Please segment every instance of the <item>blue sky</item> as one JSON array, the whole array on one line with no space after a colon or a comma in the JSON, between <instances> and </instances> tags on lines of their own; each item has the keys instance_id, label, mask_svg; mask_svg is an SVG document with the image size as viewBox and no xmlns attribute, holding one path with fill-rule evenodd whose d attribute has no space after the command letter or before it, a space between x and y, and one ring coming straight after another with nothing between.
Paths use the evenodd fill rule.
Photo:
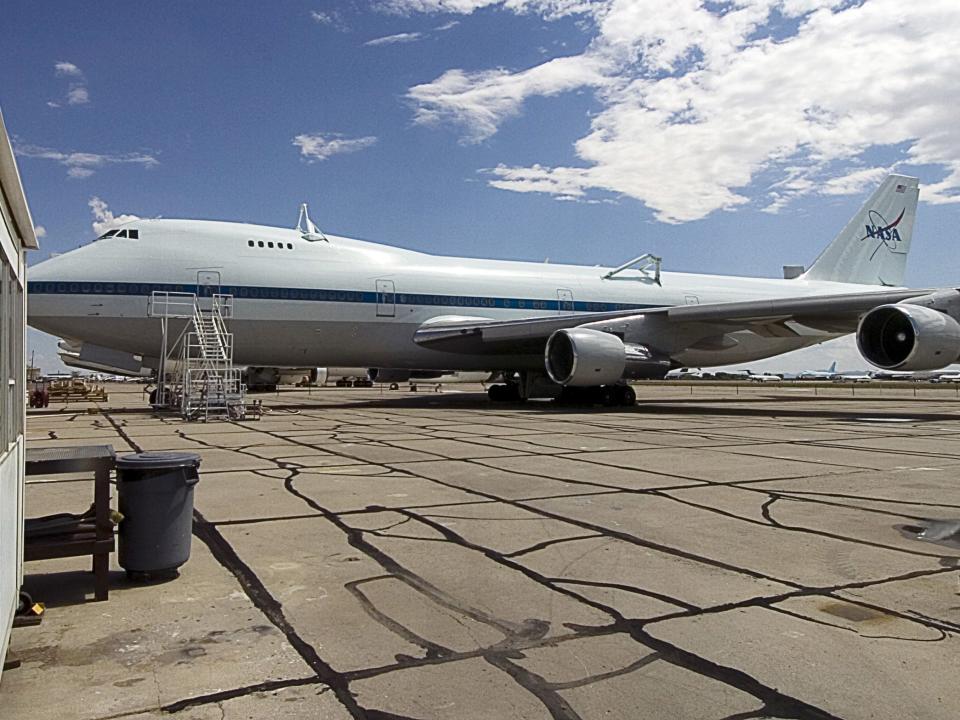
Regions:
<instances>
[{"instance_id":1,"label":"blue sky","mask_svg":"<svg viewBox=\"0 0 960 720\"><path fill-rule=\"evenodd\" d=\"M437 253L613 265L647 250L664 256L667 269L776 277L783 263L810 263L890 168L920 176L922 199L907 280L914 285L950 285L960 276L955 247L960 214L960 134L954 116L960 100L957 3L932 0L912 9L891 0L757 0L659 3L646 0L409 0L259 3L33 2L10 0L4 6L5 43L0 47L0 100L34 218L45 234L31 262L89 241L113 215L213 218L293 227L302 200L325 231ZM46 357L50 346L31 336Z\"/></svg>"}]
</instances>

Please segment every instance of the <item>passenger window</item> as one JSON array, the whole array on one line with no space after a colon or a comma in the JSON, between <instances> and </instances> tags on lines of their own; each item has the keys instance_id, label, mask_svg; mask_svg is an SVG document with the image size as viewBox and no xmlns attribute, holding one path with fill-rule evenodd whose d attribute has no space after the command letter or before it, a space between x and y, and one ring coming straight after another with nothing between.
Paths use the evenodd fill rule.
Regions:
<instances>
[{"instance_id":1,"label":"passenger window","mask_svg":"<svg viewBox=\"0 0 960 720\"><path fill-rule=\"evenodd\" d=\"M258 247L263 248L264 246L264 242L262 241L258 241Z\"/></svg>"},{"instance_id":2,"label":"passenger window","mask_svg":"<svg viewBox=\"0 0 960 720\"><path fill-rule=\"evenodd\" d=\"M274 243L271 241L270 240L267 244L269 249L270 247L271 249L274 247Z\"/></svg>"},{"instance_id":3,"label":"passenger window","mask_svg":"<svg viewBox=\"0 0 960 720\"><path fill-rule=\"evenodd\" d=\"M248 240L248 246L250 247L254 247L254 241L252 240Z\"/></svg>"},{"instance_id":4,"label":"passenger window","mask_svg":"<svg viewBox=\"0 0 960 720\"><path fill-rule=\"evenodd\" d=\"M292 243L287 243L287 249L293 250L293 246Z\"/></svg>"}]
</instances>

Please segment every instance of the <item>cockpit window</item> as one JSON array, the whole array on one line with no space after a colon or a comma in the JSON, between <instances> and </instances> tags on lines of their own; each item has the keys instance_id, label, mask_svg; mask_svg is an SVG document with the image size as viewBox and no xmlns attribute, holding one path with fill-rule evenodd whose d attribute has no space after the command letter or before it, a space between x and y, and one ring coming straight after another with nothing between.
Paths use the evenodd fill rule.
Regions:
<instances>
[{"instance_id":1,"label":"cockpit window","mask_svg":"<svg viewBox=\"0 0 960 720\"><path fill-rule=\"evenodd\" d=\"M100 240L113 237L120 238L139 239L139 230L137 229L122 230L118 229L114 229L106 232L96 239Z\"/></svg>"}]
</instances>

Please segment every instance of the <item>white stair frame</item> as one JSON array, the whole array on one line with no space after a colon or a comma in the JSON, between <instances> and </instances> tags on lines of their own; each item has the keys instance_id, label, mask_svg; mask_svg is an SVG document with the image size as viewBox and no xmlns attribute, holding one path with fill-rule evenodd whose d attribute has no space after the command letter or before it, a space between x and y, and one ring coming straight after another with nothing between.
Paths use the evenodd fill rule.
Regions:
<instances>
[{"instance_id":1,"label":"white stair frame","mask_svg":"<svg viewBox=\"0 0 960 720\"><path fill-rule=\"evenodd\" d=\"M245 415L245 389L240 372L233 364L233 334L227 330L226 321L233 315L233 296L220 294L204 297L191 293L178 293L155 291L150 298L149 316L161 318L163 335L158 387L158 404L173 409L178 409L185 420L243 419ZM169 319L179 319L188 321L175 342L170 346L168 341ZM175 368L172 382L167 383L167 369L170 365Z\"/></svg>"}]
</instances>

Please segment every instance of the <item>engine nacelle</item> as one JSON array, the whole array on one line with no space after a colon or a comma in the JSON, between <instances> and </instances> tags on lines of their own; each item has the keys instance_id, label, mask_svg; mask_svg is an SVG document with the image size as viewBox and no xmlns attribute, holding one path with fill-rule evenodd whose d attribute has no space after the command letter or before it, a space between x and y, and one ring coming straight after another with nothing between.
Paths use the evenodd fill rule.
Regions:
<instances>
[{"instance_id":1,"label":"engine nacelle","mask_svg":"<svg viewBox=\"0 0 960 720\"><path fill-rule=\"evenodd\" d=\"M642 345L623 342L617 335L589 328L560 329L551 335L545 348L545 365L548 376L556 383L567 386L586 387L613 384L622 379L662 378L669 369L669 360L656 358L650 350Z\"/></svg>"},{"instance_id":2,"label":"engine nacelle","mask_svg":"<svg viewBox=\"0 0 960 720\"><path fill-rule=\"evenodd\" d=\"M859 324L856 335L857 345L864 358L877 367L888 370L918 371L939 369L957 361L960 357L960 323L949 315L929 307L903 303L879 306L864 315Z\"/></svg>"},{"instance_id":3,"label":"engine nacelle","mask_svg":"<svg viewBox=\"0 0 960 720\"><path fill-rule=\"evenodd\" d=\"M410 380L431 380L439 378L450 371L439 370L380 368L369 368L366 373L369 380L376 383L382 383L389 384L406 382Z\"/></svg>"},{"instance_id":4,"label":"engine nacelle","mask_svg":"<svg viewBox=\"0 0 960 720\"><path fill-rule=\"evenodd\" d=\"M375 383L391 384L407 382L412 377L412 371L404 369L378 368L370 368L367 372L367 376L369 380Z\"/></svg>"}]
</instances>

